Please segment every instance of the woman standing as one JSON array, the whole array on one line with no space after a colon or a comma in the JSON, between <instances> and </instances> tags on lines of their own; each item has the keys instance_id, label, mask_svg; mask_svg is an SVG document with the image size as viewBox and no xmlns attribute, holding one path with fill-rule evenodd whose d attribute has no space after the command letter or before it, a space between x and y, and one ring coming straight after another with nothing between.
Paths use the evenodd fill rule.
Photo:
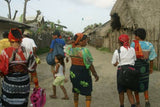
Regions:
<instances>
[{"instance_id":1,"label":"woman standing","mask_svg":"<svg viewBox=\"0 0 160 107\"><path fill-rule=\"evenodd\" d=\"M29 77L28 73L31 72L34 78L35 87L37 88L39 87L38 82L38 81L35 70L36 66L35 57L34 59L33 53L32 51L28 49L21 46L22 39L22 35L20 30L16 28L15 29L11 29L8 36L11 46L3 50L0 56L0 70L1 72L4 76L4 78L2 82L2 105L6 107L27 107L28 103L28 99L30 90L30 84Z\"/></svg>"},{"instance_id":2,"label":"woman standing","mask_svg":"<svg viewBox=\"0 0 160 107\"><path fill-rule=\"evenodd\" d=\"M131 107L136 107L135 104L134 98L132 93L132 89L130 87L120 84L118 80L119 80L120 76L120 75L122 68L126 67L131 69L135 69L134 66L136 58L136 57L135 53L134 48L130 47L129 44L129 39L128 35L127 35L124 34L120 35L118 39L119 39L119 42L120 48L118 53L118 50L115 50L115 51L112 58L112 63L114 66L118 66L117 73L117 87L119 95L120 107L124 107L124 92L127 92L129 103L130 101Z\"/></svg>"},{"instance_id":3,"label":"woman standing","mask_svg":"<svg viewBox=\"0 0 160 107\"><path fill-rule=\"evenodd\" d=\"M90 107L91 99L92 86L91 71L92 73L95 78L97 82L99 78L96 72L92 63L93 61L93 59L89 50L86 48L85 47L87 43L87 35L81 34L83 33L79 33L75 35L73 44L71 45L66 46L65 49L66 54L70 56L71 57L72 65L70 69L70 78L73 86L72 90L74 94L74 103L75 107L78 107L78 100L79 94L86 96L86 107Z\"/></svg>"},{"instance_id":4,"label":"woman standing","mask_svg":"<svg viewBox=\"0 0 160 107\"><path fill-rule=\"evenodd\" d=\"M154 47L150 42L146 41L145 40L146 36L146 32L143 28L139 28L134 31L135 36L135 40L131 43L131 47L135 48L136 55L137 59L135 64L136 70L138 70L140 72L139 81L139 88L137 93L136 91L135 94L137 105L137 107L140 107L140 103L138 91L139 92L144 92L145 102L145 107L150 107L149 97L148 93L149 77L149 73L150 75L153 71L153 61L157 56L156 52L155 51Z\"/></svg>"}]
</instances>

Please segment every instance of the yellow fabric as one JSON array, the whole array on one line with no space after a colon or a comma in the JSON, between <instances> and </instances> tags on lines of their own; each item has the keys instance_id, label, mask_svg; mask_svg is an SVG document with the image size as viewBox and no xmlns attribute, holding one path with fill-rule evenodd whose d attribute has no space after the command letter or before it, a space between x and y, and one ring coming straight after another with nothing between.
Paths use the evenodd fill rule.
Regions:
<instances>
[{"instance_id":1,"label":"yellow fabric","mask_svg":"<svg viewBox=\"0 0 160 107\"><path fill-rule=\"evenodd\" d=\"M53 85L58 86L63 86L64 84L65 77L63 76L57 76L55 80L53 81Z\"/></svg>"},{"instance_id":2,"label":"yellow fabric","mask_svg":"<svg viewBox=\"0 0 160 107\"><path fill-rule=\"evenodd\" d=\"M3 38L5 39L0 40L0 53L1 55L1 51L6 48L10 46L10 43L8 39L7 38Z\"/></svg>"},{"instance_id":3,"label":"yellow fabric","mask_svg":"<svg viewBox=\"0 0 160 107\"><path fill-rule=\"evenodd\" d=\"M36 58L35 59L37 64L40 64L41 62L40 58L38 57Z\"/></svg>"}]
</instances>

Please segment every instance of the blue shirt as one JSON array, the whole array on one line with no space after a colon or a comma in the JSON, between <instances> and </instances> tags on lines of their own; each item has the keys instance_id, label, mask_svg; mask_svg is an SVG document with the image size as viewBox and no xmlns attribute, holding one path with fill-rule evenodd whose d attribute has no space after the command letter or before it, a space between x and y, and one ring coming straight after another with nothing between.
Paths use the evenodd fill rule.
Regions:
<instances>
[{"instance_id":1,"label":"blue shirt","mask_svg":"<svg viewBox=\"0 0 160 107\"><path fill-rule=\"evenodd\" d=\"M54 49L54 45L55 41L58 43L63 45L64 47L65 43L63 39L56 38L58 39L56 39L52 40L50 47L50 48Z\"/></svg>"},{"instance_id":2,"label":"blue shirt","mask_svg":"<svg viewBox=\"0 0 160 107\"><path fill-rule=\"evenodd\" d=\"M153 47L152 43L145 41L139 41L139 43L143 52L143 49L145 51L149 51L150 52L149 55L149 60L152 60L156 58L157 56L156 51L155 53L154 45ZM132 46L134 49L135 45L135 42L132 42L131 44L131 48Z\"/></svg>"}]
</instances>

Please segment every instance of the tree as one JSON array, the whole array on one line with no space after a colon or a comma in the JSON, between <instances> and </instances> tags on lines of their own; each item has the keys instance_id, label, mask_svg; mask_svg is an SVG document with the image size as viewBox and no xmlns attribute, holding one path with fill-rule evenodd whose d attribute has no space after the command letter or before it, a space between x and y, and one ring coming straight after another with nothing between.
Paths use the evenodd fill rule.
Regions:
<instances>
[{"instance_id":1,"label":"tree","mask_svg":"<svg viewBox=\"0 0 160 107\"><path fill-rule=\"evenodd\" d=\"M10 6L11 0L3 0L7 2L8 6L8 12L9 10L8 18L11 19L11 7ZM13 20L15 20L17 12L19 11L15 10L15 14L14 15Z\"/></svg>"},{"instance_id":2,"label":"tree","mask_svg":"<svg viewBox=\"0 0 160 107\"><path fill-rule=\"evenodd\" d=\"M29 0L25 0L23 14L23 18L22 22L25 23L31 23L36 22L38 17L41 13L40 10L37 10L37 14L35 18L36 19L30 20L26 20L26 13L27 5L28 1L31 1Z\"/></svg>"},{"instance_id":3,"label":"tree","mask_svg":"<svg viewBox=\"0 0 160 107\"><path fill-rule=\"evenodd\" d=\"M7 2L8 6L8 12L9 10L8 18L11 19L11 10L10 6L11 0L4 0Z\"/></svg>"}]
</instances>

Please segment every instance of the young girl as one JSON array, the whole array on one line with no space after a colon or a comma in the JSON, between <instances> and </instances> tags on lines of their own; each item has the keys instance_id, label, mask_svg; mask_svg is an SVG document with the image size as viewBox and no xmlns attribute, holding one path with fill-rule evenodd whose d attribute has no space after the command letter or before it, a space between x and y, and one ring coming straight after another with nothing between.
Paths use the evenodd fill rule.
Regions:
<instances>
[{"instance_id":1,"label":"young girl","mask_svg":"<svg viewBox=\"0 0 160 107\"><path fill-rule=\"evenodd\" d=\"M57 98L56 93L56 86L60 86L60 87L62 90L64 94L64 97L61 99L66 100L70 99L69 98L66 91L65 87L64 86L65 78L64 74L65 76L65 66L63 56L59 54L60 55L56 55L55 58L55 63L56 63L55 67L55 71L53 71L54 80L53 83L53 95L50 95L51 98Z\"/></svg>"},{"instance_id":2,"label":"young girl","mask_svg":"<svg viewBox=\"0 0 160 107\"><path fill-rule=\"evenodd\" d=\"M118 39L119 39L120 48L120 52L119 54L117 49L116 51L115 49L114 55L113 53L112 64L115 66L119 65L118 66L117 75L117 79L118 79L121 71L120 70L120 65L121 67L123 66L127 66L133 68L133 66L135 63L136 57L134 49L135 48L129 47L129 39L128 35L122 34L124 35L120 35ZM130 102L131 106L132 107L136 107L135 104L134 98L132 92L132 90L130 88L126 87L123 86L118 83L118 80L117 82L117 87L119 95L120 107L124 107L124 92L127 92L128 98ZM120 53L120 57L119 56Z\"/></svg>"}]
</instances>

